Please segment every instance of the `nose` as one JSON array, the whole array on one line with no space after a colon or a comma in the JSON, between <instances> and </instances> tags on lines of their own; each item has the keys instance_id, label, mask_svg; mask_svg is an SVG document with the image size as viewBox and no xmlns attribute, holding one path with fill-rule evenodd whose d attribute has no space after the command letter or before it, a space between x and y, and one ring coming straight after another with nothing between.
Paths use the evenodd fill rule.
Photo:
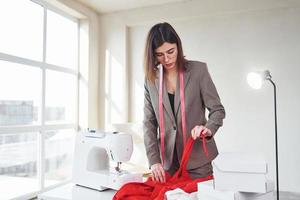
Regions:
<instances>
[{"instance_id":1,"label":"nose","mask_svg":"<svg viewBox=\"0 0 300 200\"><path fill-rule=\"evenodd\" d=\"M167 62L169 61L168 55L164 54L164 61Z\"/></svg>"}]
</instances>

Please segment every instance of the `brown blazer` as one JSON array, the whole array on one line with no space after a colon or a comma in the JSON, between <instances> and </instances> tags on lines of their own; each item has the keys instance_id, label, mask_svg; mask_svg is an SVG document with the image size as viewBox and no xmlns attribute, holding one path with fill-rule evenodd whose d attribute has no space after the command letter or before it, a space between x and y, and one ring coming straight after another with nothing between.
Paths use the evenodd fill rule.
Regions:
<instances>
[{"instance_id":1,"label":"brown blazer","mask_svg":"<svg viewBox=\"0 0 300 200\"><path fill-rule=\"evenodd\" d=\"M191 137L191 130L197 125L204 125L211 130L214 135L220 126L222 126L225 115L225 111L223 106L220 101L217 91L208 71L206 64L198 61L187 61L186 65L186 69L184 73L186 121L187 133L187 138ZM144 104L144 118L143 122L144 140L146 152L150 166L156 163L161 163L160 151L159 118L159 70L157 70L157 74L154 85L151 81L146 80L144 85L145 89ZM179 161L181 160L183 149L182 128L181 121L179 81L177 81L174 104L175 118L172 110L165 85L163 91L164 122L165 124L165 158L164 169L169 170L173 160L174 147L176 142L176 148ZM218 155L218 151L213 137L207 140L207 146L209 153L209 159L205 155L200 141L195 143L191 154L191 158L186 169L194 169L202 166L213 160ZM205 108L209 110L208 121L205 116Z\"/></svg>"}]
</instances>

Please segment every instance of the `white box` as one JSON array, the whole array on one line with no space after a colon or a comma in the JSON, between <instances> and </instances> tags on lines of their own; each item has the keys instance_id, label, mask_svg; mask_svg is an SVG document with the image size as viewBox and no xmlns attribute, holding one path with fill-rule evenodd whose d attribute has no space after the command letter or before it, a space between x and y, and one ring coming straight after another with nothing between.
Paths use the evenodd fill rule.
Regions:
<instances>
[{"instance_id":1,"label":"white box","mask_svg":"<svg viewBox=\"0 0 300 200\"><path fill-rule=\"evenodd\" d=\"M266 193L254 193L242 192L226 191L218 190L214 189L214 181L212 180L210 181L205 182L201 183L198 183L198 189L197 196L199 200L274 200L274 196L273 191Z\"/></svg>"},{"instance_id":2,"label":"white box","mask_svg":"<svg viewBox=\"0 0 300 200\"><path fill-rule=\"evenodd\" d=\"M213 162L213 168L215 181L214 185L215 189L220 190L224 190L245 192L266 193L274 190L274 183L266 180L266 175L268 171L267 164L266 162L261 156L252 154L244 153L220 153L217 158Z\"/></svg>"}]
</instances>

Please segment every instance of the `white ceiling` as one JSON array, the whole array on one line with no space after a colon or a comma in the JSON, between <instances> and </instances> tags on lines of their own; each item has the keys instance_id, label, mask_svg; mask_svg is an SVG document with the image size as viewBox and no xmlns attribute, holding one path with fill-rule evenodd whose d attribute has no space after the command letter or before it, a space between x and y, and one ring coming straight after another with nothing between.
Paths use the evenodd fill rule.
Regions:
<instances>
[{"instance_id":1,"label":"white ceiling","mask_svg":"<svg viewBox=\"0 0 300 200\"><path fill-rule=\"evenodd\" d=\"M156 5L160 5L164 4L178 2L189 1L191 0L75 0L95 10L100 13L109 13L114 12L131 9L136 8L147 7Z\"/></svg>"}]
</instances>

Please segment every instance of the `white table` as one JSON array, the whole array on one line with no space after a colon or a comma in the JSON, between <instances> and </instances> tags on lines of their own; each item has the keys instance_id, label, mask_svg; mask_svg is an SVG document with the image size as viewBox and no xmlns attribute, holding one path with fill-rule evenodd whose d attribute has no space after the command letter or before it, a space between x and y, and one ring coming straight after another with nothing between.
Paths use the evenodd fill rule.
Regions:
<instances>
[{"instance_id":1,"label":"white table","mask_svg":"<svg viewBox=\"0 0 300 200\"><path fill-rule=\"evenodd\" d=\"M71 183L64 185L54 189L50 190L39 195L38 194L38 199L43 200L80 200L84 199L93 200L111 200L116 192L115 190L106 190L101 192L96 190L91 189L75 185L74 183Z\"/></svg>"},{"instance_id":2,"label":"white table","mask_svg":"<svg viewBox=\"0 0 300 200\"><path fill-rule=\"evenodd\" d=\"M116 190L110 190L112 189L106 190L101 192L96 190L91 189L75 185L74 183L70 183L65 185L64 185L54 189L50 190L39 195L38 194L38 199L41 200L85 200L83 199L92 200L112 200L113 197L116 192ZM197 192L195 192L190 195L190 200L198 200L197 196Z\"/></svg>"}]
</instances>

